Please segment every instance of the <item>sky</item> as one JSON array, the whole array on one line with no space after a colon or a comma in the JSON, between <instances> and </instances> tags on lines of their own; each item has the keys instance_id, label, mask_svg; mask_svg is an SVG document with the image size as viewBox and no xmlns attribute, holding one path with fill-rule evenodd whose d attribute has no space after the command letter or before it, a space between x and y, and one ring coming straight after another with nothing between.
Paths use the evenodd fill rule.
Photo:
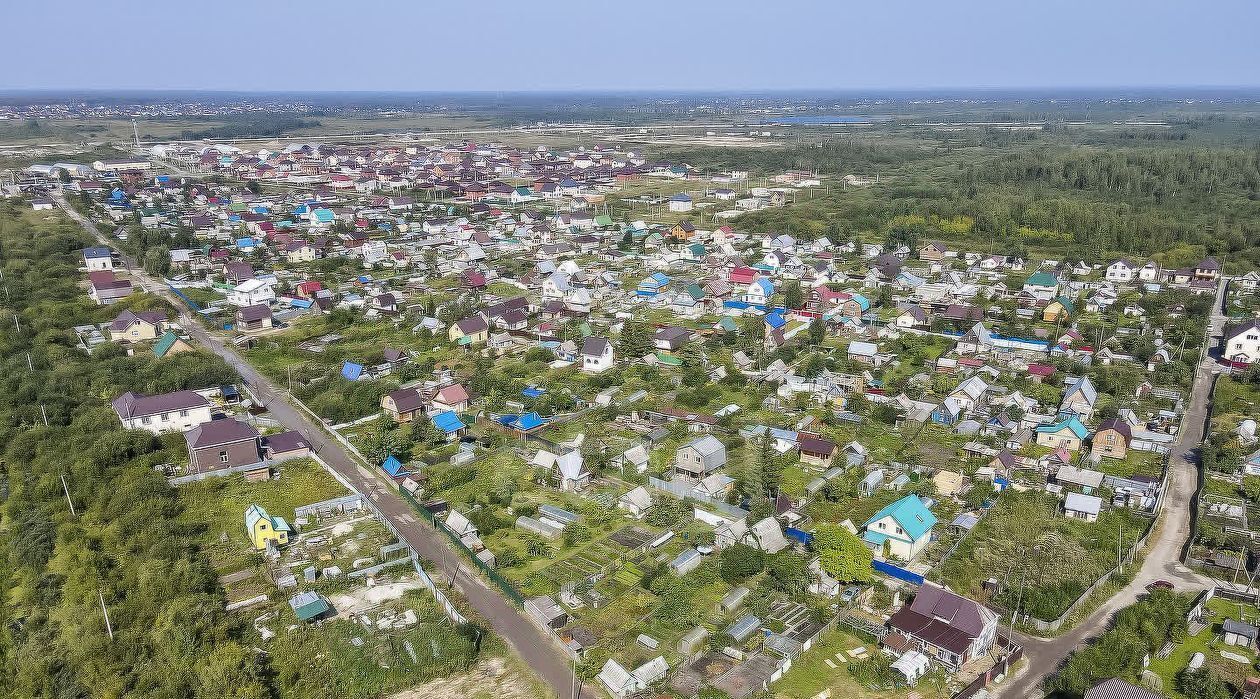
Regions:
<instances>
[{"instance_id":1,"label":"sky","mask_svg":"<svg viewBox=\"0 0 1260 699\"><path fill-rule=\"evenodd\" d=\"M9 2L2 13L5 29L0 47L0 90L41 89L291 91L598 91L882 90L978 88L1257 86L1260 82L1260 3L1253 0L1168 1L1164 0L972 0L944 1L650 0L419 0L390 2L367 0L220 0L212 2Z\"/></svg>"}]
</instances>

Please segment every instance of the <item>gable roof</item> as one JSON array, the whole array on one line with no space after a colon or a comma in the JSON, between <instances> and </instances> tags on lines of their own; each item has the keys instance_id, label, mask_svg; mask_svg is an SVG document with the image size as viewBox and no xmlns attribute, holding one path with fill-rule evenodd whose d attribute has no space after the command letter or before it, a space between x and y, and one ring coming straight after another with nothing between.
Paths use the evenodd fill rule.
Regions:
<instances>
[{"instance_id":1,"label":"gable roof","mask_svg":"<svg viewBox=\"0 0 1260 699\"><path fill-rule=\"evenodd\" d=\"M917 494L910 494L884 507L869 519L864 526L868 527L886 517L890 517L913 539L918 539L929 531L938 521Z\"/></svg>"}]
</instances>

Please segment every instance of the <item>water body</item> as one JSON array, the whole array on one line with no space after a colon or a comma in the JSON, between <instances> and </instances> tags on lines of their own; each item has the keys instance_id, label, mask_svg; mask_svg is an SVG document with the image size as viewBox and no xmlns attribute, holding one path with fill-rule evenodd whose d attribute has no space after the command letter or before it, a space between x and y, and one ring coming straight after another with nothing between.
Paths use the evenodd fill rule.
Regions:
<instances>
[{"instance_id":1,"label":"water body","mask_svg":"<svg viewBox=\"0 0 1260 699\"><path fill-rule=\"evenodd\" d=\"M873 123L873 118L866 116L815 115L791 115L771 119L766 123L790 125L821 125L844 124L864 124Z\"/></svg>"}]
</instances>

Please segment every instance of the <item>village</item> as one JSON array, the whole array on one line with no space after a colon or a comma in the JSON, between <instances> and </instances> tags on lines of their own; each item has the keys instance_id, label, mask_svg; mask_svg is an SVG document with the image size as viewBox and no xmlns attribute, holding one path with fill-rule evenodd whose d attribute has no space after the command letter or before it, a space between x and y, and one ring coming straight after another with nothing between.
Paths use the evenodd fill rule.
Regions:
<instances>
[{"instance_id":1,"label":"village","mask_svg":"<svg viewBox=\"0 0 1260 699\"><path fill-rule=\"evenodd\" d=\"M94 223L107 239L78 253L83 293L113 319L73 328L83 353L114 345L160 358L199 350L206 332L251 366L447 541L472 572L513 603L589 685L619 699L660 691L705 696L985 696L1029 664L1022 639L1066 632L1126 583L1170 490L1169 460L1194 446L1180 442L1200 367L1208 362L1217 378L1198 533L1187 558L1195 576L1220 583L1193 608L1199 634L1150 665L1169 682L1217 633L1246 666L1257 659L1256 557L1243 551L1260 530L1260 381L1260 272L1228 276L1217 258L1166 269L1155 260L1022 258L897 234L864 240L847 232L804 239L740 229L745 213L789 206L826 182L809 170L705 172L615 144L566 147L402 138L374 143L159 144L124 160L30 165L11 191L35 212L69 211ZM468 650L462 605L366 495L327 465L314 440L268 409L268 393L244 380L190 390L109 396L118 423L173 443L174 458L156 466L214 526L203 536L230 602L266 645L312 644L369 657L383 688L410 665L435 674ZM1208 319L1220 308L1230 319L1213 347ZM930 224L965 234L976 223L964 217ZM855 172L845 186L868 186L868 174ZM906 230L929 221L907 215Z\"/></svg>"}]
</instances>

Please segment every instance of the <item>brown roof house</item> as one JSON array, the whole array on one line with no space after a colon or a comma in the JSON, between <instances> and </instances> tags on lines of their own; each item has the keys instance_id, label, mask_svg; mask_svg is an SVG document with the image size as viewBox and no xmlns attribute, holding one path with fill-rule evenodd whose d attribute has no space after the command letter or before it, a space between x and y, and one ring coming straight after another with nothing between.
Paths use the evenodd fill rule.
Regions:
<instances>
[{"instance_id":1,"label":"brown roof house","mask_svg":"<svg viewBox=\"0 0 1260 699\"><path fill-rule=\"evenodd\" d=\"M124 310L110 323L109 330L111 340L118 342L133 342L153 340L162 334L163 326L167 319L166 313L159 311L148 311L134 312L130 310Z\"/></svg>"},{"instance_id":2,"label":"brown roof house","mask_svg":"<svg viewBox=\"0 0 1260 699\"><path fill-rule=\"evenodd\" d=\"M1091 452L1094 456L1121 459L1126 458L1128 449L1132 439L1131 427L1123 420L1112 418L1101 423L1092 438L1092 445Z\"/></svg>"},{"instance_id":3,"label":"brown roof house","mask_svg":"<svg viewBox=\"0 0 1260 699\"><path fill-rule=\"evenodd\" d=\"M954 669L987 653L995 642L999 618L996 613L984 606L931 582L925 582L919 589L912 602L898 610L888 621L889 627L914 643L921 652L949 667Z\"/></svg>"},{"instance_id":4,"label":"brown roof house","mask_svg":"<svg viewBox=\"0 0 1260 699\"><path fill-rule=\"evenodd\" d=\"M199 425L184 434L190 458L189 472L198 473L260 464L259 433L254 427L231 418L224 418Z\"/></svg>"},{"instance_id":5,"label":"brown roof house","mask_svg":"<svg viewBox=\"0 0 1260 699\"><path fill-rule=\"evenodd\" d=\"M252 331L266 329L273 327L273 316L270 307L266 304L256 304L238 308L235 315L236 329L242 331Z\"/></svg>"},{"instance_id":6,"label":"brown roof house","mask_svg":"<svg viewBox=\"0 0 1260 699\"><path fill-rule=\"evenodd\" d=\"M382 408L395 422L400 423L410 422L419 415L424 415L424 400L420 393L414 388L402 388L389 393L382 397L380 403Z\"/></svg>"},{"instance_id":7,"label":"brown roof house","mask_svg":"<svg viewBox=\"0 0 1260 699\"><path fill-rule=\"evenodd\" d=\"M801 462L826 467L830 464L837 450L837 446L834 442L822 438L805 436L801 435L798 440Z\"/></svg>"}]
</instances>

